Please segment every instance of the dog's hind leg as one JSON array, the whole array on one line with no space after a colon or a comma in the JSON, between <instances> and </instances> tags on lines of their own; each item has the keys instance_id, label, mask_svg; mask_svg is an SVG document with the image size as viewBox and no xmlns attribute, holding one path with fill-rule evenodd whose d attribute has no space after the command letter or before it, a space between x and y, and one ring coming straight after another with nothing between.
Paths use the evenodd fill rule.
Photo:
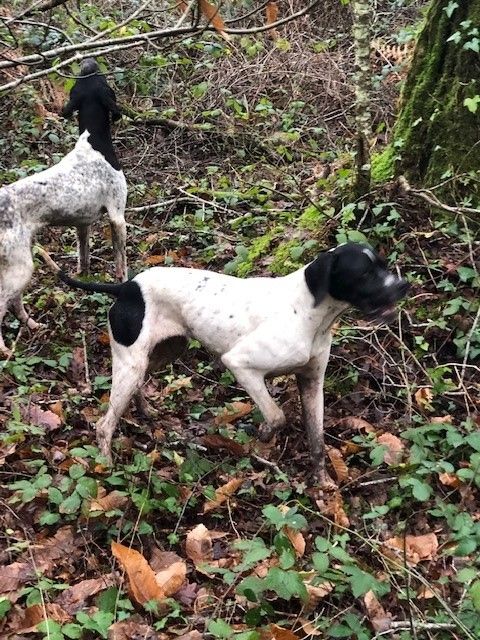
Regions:
<instances>
[{"instance_id":1,"label":"dog's hind leg","mask_svg":"<svg viewBox=\"0 0 480 640\"><path fill-rule=\"evenodd\" d=\"M9 355L12 353L6 346L3 337L1 329L4 317L6 314L8 306L8 302L6 298L3 297L1 290L0 291L0 354L3 353Z\"/></svg>"},{"instance_id":2,"label":"dog's hind leg","mask_svg":"<svg viewBox=\"0 0 480 640\"><path fill-rule=\"evenodd\" d=\"M37 323L29 317L23 305L21 296L24 289L27 285L33 272L33 261L28 242L25 247L20 238L17 237L15 247L9 257L9 261L6 265L4 260L0 274L0 351L9 353L1 334L1 326L5 315L10 304L19 320L27 323L29 327L33 329L38 327Z\"/></svg>"},{"instance_id":3,"label":"dog's hind leg","mask_svg":"<svg viewBox=\"0 0 480 640\"><path fill-rule=\"evenodd\" d=\"M90 225L86 224L77 226L77 235L78 257L78 267L77 272L80 274L86 274L89 272L90 262L90 250L89 245L90 229Z\"/></svg>"},{"instance_id":4,"label":"dog's hind leg","mask_svg":"<svg viewBox=\"0 0 480 640\"><path fill-rule=\"evenodd\" d=\"M29 328L33 330L38 329L40 325L34 320L30 317L25 308L23 302L21 293L18 293L12 301L12 308L17 318L22 322L26 324Z\"/></svg>"},{"instance_id":5,"label":"dog's hind leg","mask_svg":"<svg viewBox=\"0 0 480 640\"><path fill-rule=\"evenodd\" d=\"M125 219L123 217L110 220L114 256L116 277L122 281L126 281L128 276L127 270L126 251L126 226Z\"/></svg>"},{"instance_id":6,"label":"dog's hind leg","mask_svg":"<svg viewBox=\"0 0 480 640\"><path fill-rule=\"evenodd\" d=\"M118 181L115 190L107 204L107 211L110 223L115 264L116 277L122 281L126 281L128 277L126 251L126 224L124 214L127 197L127 187L125 179L121 171L117 178Z\"/></svg>"},{"instance_id":7,"label":"dog's hind leg","mask_svg":"<svg viewBox=\"0 0 480 640\"><path fill-rule=\"evenodd\" d=\"M148 365L148 353L142 349L135 347L124 347L114 344L112 351L112 382L109 405L106 415L98 422L96 427L98 444L101 453L111 464L111 443L114 431L121 417L127 408L130 401L142 385Z\"/></svg>"},{"instance_id":8,"label":"dog's hind leg","mask_svg":"<svg viewBox=\"0 0 480 640\"><path fill-rule=\"evenodd\" d=\"M186 337L182 335L175 335L158 342L150 353L148 371L150 373L163 369L166 365L175 361L186 349L188 342ZM137 411L144 416L152 418L159 414L157 410L148 403L141 388L134 397Z\"/></svg>"}]
</instances>

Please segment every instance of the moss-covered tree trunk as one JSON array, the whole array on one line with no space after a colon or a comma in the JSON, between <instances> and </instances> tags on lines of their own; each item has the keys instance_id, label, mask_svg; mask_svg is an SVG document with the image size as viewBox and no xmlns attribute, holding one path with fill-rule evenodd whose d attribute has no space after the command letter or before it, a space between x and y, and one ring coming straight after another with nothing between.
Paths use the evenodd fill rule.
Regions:
<instances>
[{"instance_id":1,"label":"moss-covered tree trunk","mask_svg":"<svg viewBox=\"0 0 480 640\"><path fill-rule=\"evenodd\" d=\"M480 0L432 0L413 58L412 65L403 91L400 112L395 129L395 150L400 152L401 158L397 165L397 173L404 173L412 183L425 186L435 186L449 175L453 176L467 172L480 170Z\"/></svg>"}]
</instances>

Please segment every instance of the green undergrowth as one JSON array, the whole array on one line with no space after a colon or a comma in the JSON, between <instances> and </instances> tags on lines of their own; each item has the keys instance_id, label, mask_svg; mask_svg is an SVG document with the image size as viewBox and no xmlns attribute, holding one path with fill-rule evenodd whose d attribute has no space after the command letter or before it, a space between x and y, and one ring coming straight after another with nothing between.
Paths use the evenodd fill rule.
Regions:
<instances>
[{"instance_id":1,"label":"green undergrowth","mask_svg":"<svg viewBox=\"0 0 480 640\"><path fill-rule=\"evenodd\" d=\"M60 285L39 261L25 298L28 310L45 325L33 334L8 314L4 329L7 342L15 345L15 356L0 363L0 488L2 537L0 541L0 635L58 640L118 637L112 624L130 624L129 636L173 640L192 630L217 640L264 640L303 637L418 640L474 639L480 636L480 523L480 444L476 411L480 349L476 223L469 218L411 204L383 189L403 148L399 138L371 159L376 189L366 200L351 201L353 150L343 119L333 140L317 104L291 97L282 85L250 91L213 75L235 55L260 69L264 53L273 46L282 64L297 54L283 37L273 44L263 36L238 39L237 51L217 35L204 33L200 42L188 37L168 50L145 52L134 69L119 63L112 75L117 90L142 117L163 117L200 127L164 132L125 117L114 132L130 187L129 206L160 205L128 214L129 266L133 275L153 264L204 268L240 276L281 276L305 265L320 252L346 240L368 242L385 256L390 269L406 277L412 288L391 325L373 324L352 311L333 327L333 347L325 384L325 424L329 470L339 489L329 494L311 486L308 448L293 376L274 377L268 388L286 413L288 427L265 447L254 438L262 416L230 374L193 339L179 361L149 375L144 392L157 414L146 418L131 404L114 437L114 468L107 467L95 443L95 424L106 411L111 380L111 361L106 328L110 298L73 292ZM76 124L31 115L39 95L27 89L12 107L15 118L0 141L2 179L7 182L42 168L65 153L76 137ZM178 589L159 601L140 599L112 554L112 541L137 551L159 573L158 554L174 553L173 560L186 569ZM39 238L70 273L76 267L74 230L48 229ZM113 279L111 242L99 223L92 232L92 279ZM82 16L96 31L113 25L96 5L84 5ZM303 52L334 53L342 35L337 28L323 42L310 42ZM192 555L187 542L200 525L205 534L197 556ZM140 20L124 26L127 35L146 28ZM66 15L63 27L69 32L80 27ZM19 38L39 36L34 26ZM152 131L159 135L152 153Z\"/></svg>"}]
</instances>

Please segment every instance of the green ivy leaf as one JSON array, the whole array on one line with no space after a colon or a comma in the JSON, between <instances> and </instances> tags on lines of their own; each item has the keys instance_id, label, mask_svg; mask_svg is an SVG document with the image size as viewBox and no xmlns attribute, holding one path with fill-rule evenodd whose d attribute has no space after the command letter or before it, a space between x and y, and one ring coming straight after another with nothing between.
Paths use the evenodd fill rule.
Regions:
<instances>
[{"instance_id":1,"label":"green ivy leaf","mask_svg":"<svg viewBox=\"0 0 480 640\"><path fill-rule=\"evenodd\" d=\"M221 619L216 619L218 620L213 620L209 622L208 627L208 631L213 635L218 638L228 638L233 635L234 631L231 626Z\"/></svg>"},{"instance_id":2,"label":"green ivy leaf","mask_svg":"<svg viewBox=\"0 0 480 640\"><path fill-rule=\"evenodd\" d=\"M85 475L86 471L85 467L83 465L79 464L73 464L69 469L69 475L72 479L76 480L80 478Z\"/></svg>"},{"instance_id":3,"label":"green ivy leaf","mask_svg":"<svg viewBox=\"0 0 480 640\"><path fill-rule=\"evenodd\" d=\"M463 104L470 112L475 114L477 111L478 105L480 101L480 95L476 95L470 98L465 98L463 102Z\"/></svg>"},{"instance_id":4,"label":"green ivy leaf","mask_svg":"<svg viewBox=\"0 0 480 640\"><path fill-rule=\"evenodd\" d=\"M474 608L478 611L480 611L480 580L476 580L471 586L469 590L470 595L472 599L472 601Z\"/></svg>"},{"instance_id":5,"label":"green ivy leaf","mask_svg":"<svg viewBox=\"0 0 480 640\"><path fill-rule=\"evenodd\" d=\"M60 505L64 498L64 497L62 493L58 488L54 487L50 487L48 490L48 498L50 502L56 505Z\"/></svg>"},{"instance_id":6,"label":"green ivy leaf","mask_svg":"<svg viewBox=\"0 0 480 640\"><path fill-rule=\"evenodd\" d=\"M52 525L56 523L61 519L59 514L47 512L44 512L40 517L39 521L40 525L44 526L48 525Z\"/></svg>"},{"instance_id":7,"label":"green ivy leaf","mask_svg":"<svg viewBox=\"0 0 480 640\"><path fill-rule=\"evenodd\" d=\"M453 0L450 0L450 1L447 6L443 8L443 9L449 18L450 18L455 10L455 9L459 7L459 4Z\"/></svg>"},{"instance_id":8,"label":"green ivy leaf","mask_svg":"<svg viewBox=\"0 0 480 640\"><path fill-rule=\"evenodd\" d=\"M12 605L11 604L10 600L4 597L0 597L0 620L3 619L10 609Z\"/></svg>"},{"instance_id":9,"label":"green ivy leaf","mask_svg":"<svg viewBox=\"0 0 480 640\"><path fill-rule=\"evenodd\" d=\"M373 576L355 566L343 567L343 571L349 576L353 596L357 598L363 595L369 591L377 592L379 583Z\"/></svg>"},{"instance_id":10,"label":"green ivy leaf","mask_svg":"<svg viewBox=\"0 0 480 640\"><path fill-rule=\"evenodd\" d=\"M295 571L285 571L277 567L274 567L269 570L264 582L266 588L275 592L281 599L289 600L294 596L299 597L303 600L306 600L308 595L306 588L299 574Z\"/></svg>"},{"instance_id":11,"label":"green ivy leaf","mask_svg":"<svg viewBox=\"0 0 480 640\"><path fill-rule=\"evenodd\" d=\"M76 513L79 509L81 504L81 499L79 494L75 490L71 495L66 498L59 506L59 512L65 514L72 514Z\"/></svg>"}]
</instances>

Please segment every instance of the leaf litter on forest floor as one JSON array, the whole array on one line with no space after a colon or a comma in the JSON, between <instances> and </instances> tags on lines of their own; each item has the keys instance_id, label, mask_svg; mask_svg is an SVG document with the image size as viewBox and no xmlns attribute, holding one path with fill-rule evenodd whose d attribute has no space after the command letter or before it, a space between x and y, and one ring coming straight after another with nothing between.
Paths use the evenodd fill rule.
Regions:
<instances>
[{"instance_id":1,"label":"leaf litter on forest floor","mask_svg":"<svg viewBox=\"0 0 480 640\"><path fill-rule=\"evenodd\" d=\"M173 562L162 570L155 572L146 559L140 552L116 542L111 542L112 553L126 573L128 578L129 589L135 601L142 605L149 601L160 603L166 598L175 594L184 583L186 576L186 563L181 559Z\"/></svg>"},{"instance_id":2,"label":"leaf litter on forest floor","mask_svg":"<svg viewBox=\"0 0 480 640\"><path fill-rule=\"evenodd\" d=\"M407 535L404 537L393 537L383 541L382 548L388 557L400 558L402 561L405 554L407 561L410 565L415 565L423 561L432 560L436 558L439 545L436 534L432 532L427 534L415 536L416 535Z\"/></svg>"},{"instance_id":3,"label":"leaf litter on forest floor","mask_svg":"<svg viewBox=\"0 0 480 640\"><path fill-rule=\"evenodd\" d=\"M244 482L244 478L240 477L230 479L227 483L216 489L214 498L205 502L203 509L203 513L218 509L221 506L237 491Z\"/></svg>"}]
</instances>

